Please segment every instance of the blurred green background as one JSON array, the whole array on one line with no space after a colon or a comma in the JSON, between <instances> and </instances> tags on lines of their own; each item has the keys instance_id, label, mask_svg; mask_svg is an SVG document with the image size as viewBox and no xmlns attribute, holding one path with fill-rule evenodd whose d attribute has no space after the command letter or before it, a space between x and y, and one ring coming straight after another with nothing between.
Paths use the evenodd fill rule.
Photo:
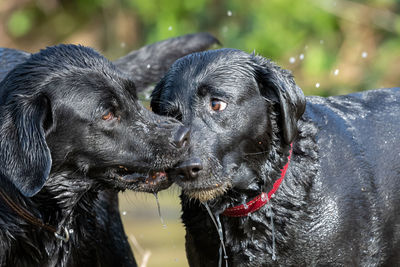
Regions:
<instances>
[{"instance_id":1,"label":"blurred green background","mask_svg":"<svg viewBox=\"0 0 400 267\"><path fill-rule=\"evenodd\" d=\"M356 1L338 0L231 0L166 0L82 0L78 1L64 0L0 0L0 46L22 49L33 53L44 47L61 43L77 43L93 47L110 59L114 59L144 45L167 38L189 33L204 31L214 34L225 47L232 47L259 54L271 58L280 65L293 71L297 83L306 94L334 95L376 88L400 86L400 2L396 0L360 0ZM121 209L126 229L139 264L147 257L145 266L187 266L184 251L184 231L179 220L179 189L173 188L160 194L161 210L167 227L161 225L154 196L129 192L121 194Z\"/></svg>"}]
</instances>

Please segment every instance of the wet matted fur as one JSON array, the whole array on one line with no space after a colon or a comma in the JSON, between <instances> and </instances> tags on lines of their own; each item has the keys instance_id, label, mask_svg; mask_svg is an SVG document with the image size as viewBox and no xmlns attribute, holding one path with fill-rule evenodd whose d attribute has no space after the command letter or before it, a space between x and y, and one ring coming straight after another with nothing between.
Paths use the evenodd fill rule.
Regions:
<instances>
[{"instance_id":1,"label":"wet matted fur","mask_svg":"<svg viewBox=\"0 0 400 267\"><path fill-rule=\"evenodd\" d=\"M154 90L151 106L156 113L175 117L191 128L191 158L203 165L192 170L193 175L178 172L175 178L183 190L182 199L183 219L186 229L186 250L190 266L216 266L221 259L219 238L214 225L201 202L206 203L221 221L229 266L400 266L400 152L400 88L374 90L342 96L327 97L305 97L289 72L263 57L232 49L222 49L189 55L176 61ZM293 152L286 176L272 199L259 210L245 217L226 217L220 214L227 208L247 202L262 192L268 192L280 175L280 170L287 162L291 143Z\"/></svg>"},{"instance_id":2,"label":"wet matted fur","mask_svg":"<svg viewBox=\"0 0 400 267\"><path fill-rule=\"evenodd\" d=\"M61 45L48 48L34 55L11 49L0 48L0 107L2 115L0 121L0 183L1 189L13 202L44 222L57 228L64 235L63 228L71 234L68 243L55 238L52 232L31 224L7 204L4 198L0 198L0 266L137 266L124 232L118 208L117 191L127 189L153 192L166 187L171 183L165 179L165 171L177 163L185 154L186 146L176 144L176 134L184 128L180 122L152 114L137 101L137 82L139 90L158 79L175 59L190 52L202 50L217 42L212 36L205 34L195 34L171 39L147 46L112 63L90 48L72 45ZM142 65L147 70L135 75L134 70ZM154 69L146 68L145 63L151 65Z\"/></svg>"}]
</instances>

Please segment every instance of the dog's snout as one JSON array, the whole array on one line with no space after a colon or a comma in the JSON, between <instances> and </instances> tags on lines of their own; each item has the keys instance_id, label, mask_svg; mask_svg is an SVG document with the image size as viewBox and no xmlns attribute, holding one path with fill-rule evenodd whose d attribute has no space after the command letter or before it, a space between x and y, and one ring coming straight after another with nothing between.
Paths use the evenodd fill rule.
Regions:
<instances>
[{"instance_id":1,"label":"dog's snout","mask_svg":"<svg viewBox=\"0 0 400 267\"><path fill-rule=\"evenodd\" d=\"M181 148L186 146L189 142L190 134L190 130L188 127L182 126L176 131L174 138L174 142L177 148Z\"/></svg>"},{"instance_id":2,"label":"dog's snout","mask_svg":"<svg viewBox=\"0 0 400 267\"><path fill-rule=\"evenodd\" d=\"M196 158L192 158L192 159L185 161L180 164L175 168L178 173L183 175L188 179L193 179L197 177L200 170L202 170L203 167L200 159Z\"/></svg>"}]
</instances>

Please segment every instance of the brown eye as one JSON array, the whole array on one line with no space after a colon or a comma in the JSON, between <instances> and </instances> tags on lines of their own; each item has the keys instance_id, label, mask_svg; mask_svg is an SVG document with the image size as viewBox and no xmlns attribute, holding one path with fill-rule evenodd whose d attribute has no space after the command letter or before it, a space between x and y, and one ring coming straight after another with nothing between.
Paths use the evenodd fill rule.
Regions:
<instances>
[{"instance_id":1,"label":"brown eye","mask_svg":"<svg viewBox=\"0 0 400 267\"><path fill-rule=\"evenodd\" d=\"M114 118L114 114L112 112L108 112L108 113L102 116L102 119L108 121L112 120Z\"/></svg>"},{"instance_id":2,"label":"brown eye","mask_svg":"<svg viewBox=\"0 0 400 267\"><path fill-rule=\"evenodd\" d=\"M227 104L227 103L221 100L217 99L212 99L210 103L210 105L212 109L212 110L217 111L222 111L226 108Z\"/></svg>"}]
</instances>

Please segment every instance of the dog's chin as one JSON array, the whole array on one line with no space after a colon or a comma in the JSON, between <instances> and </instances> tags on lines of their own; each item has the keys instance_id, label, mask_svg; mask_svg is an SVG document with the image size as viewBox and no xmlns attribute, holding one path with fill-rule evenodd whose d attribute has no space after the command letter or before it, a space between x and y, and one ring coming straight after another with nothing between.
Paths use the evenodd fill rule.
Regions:
<instances>
[{"instance_id":1,"label":"dog's chin","mask_svg":"<svg viewBox=\"0 0 400 267\"><path fill-rule=\"evenodd\" d=\"M189 197L190 199L194 199L198 200L203 203L213 200L223 195L230 189L231 185L230 183L224 183L222 184L216 184L215 186L202 188L191 188L183 189L183 193Z\"/></svg>"}]
</instances>

